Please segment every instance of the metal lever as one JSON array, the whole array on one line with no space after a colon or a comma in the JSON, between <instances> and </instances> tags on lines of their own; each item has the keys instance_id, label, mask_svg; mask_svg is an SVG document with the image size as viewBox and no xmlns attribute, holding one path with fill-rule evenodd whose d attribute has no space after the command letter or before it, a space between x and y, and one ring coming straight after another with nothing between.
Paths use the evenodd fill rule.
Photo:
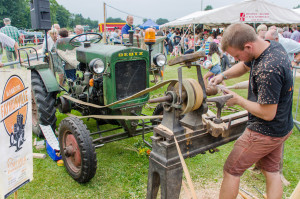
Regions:
<instances>
[{"instance_id":1,"label":"metal lever","mask_svg":"<svg viewBox=\"0 0 300 199\"><path fill-rule=\"evenodd\" d=\"M214 122L219 124L220 123L223 121L220 119L221 115L221 111L225 104L229 99L233 97L234 96L230 94L226 94L228 95L213 97L214 98L209 98L205 101L210 102L214 102L216 103L217 111L217 117L214 121Z\"/></svg>"}]
</instances>

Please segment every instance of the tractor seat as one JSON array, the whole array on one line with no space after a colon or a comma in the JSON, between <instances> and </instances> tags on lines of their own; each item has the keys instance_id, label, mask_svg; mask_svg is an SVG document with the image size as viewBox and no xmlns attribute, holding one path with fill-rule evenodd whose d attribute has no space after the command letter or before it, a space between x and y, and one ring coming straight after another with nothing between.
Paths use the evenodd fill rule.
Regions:
<instances>
[{"instance_id":1,"label":"tractor seat","mask_svg":"<svg viewBox=\"0 0 300 199\"><path fill-rule=\"evenodd\" d=\"M61 59L72 66L72 68L76 69L78 64L79 64L79 63L76 58L76 49L70 50L65 50L65 51L57 49L57 53Z\"/></svg>"}]
</instances>

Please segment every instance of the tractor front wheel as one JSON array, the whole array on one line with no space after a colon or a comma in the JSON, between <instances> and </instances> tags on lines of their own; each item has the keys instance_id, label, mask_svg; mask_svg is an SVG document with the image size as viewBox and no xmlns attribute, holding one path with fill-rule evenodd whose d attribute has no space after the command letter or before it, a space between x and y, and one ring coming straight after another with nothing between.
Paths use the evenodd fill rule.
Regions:
<instances>
[{"instance_id":1,"label":"tractor front wheel","mask_svg":"<svg viewBox=\"0 0 300 199\"><path fill-rule=\"evenodd\" d=\"M69 117L62 120L59 126L59 139L60 149L63 161L68 173L70 174L73 179L80 183L85 183L90 181L94 176L96 172L97 166L97 159L94 145L90 136L90 132L87 128L85 124L79 119L74 117Z\"/></svg>"}]
</instances>

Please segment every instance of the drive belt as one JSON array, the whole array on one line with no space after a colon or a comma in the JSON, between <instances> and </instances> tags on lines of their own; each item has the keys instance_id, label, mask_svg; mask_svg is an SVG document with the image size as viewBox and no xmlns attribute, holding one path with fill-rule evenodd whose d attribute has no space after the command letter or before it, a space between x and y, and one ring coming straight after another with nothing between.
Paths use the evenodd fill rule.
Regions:
<instances>
[{"instance_id":1,"label":"drive belt","mask_svg":"<svg viewBox=\"0 0 300 199\"><path fill-rule=\"evenodd\" d=\"M92 115L82 116L78 116L68 113L67 115L72 117L76 117L80 119L87 118L104 119L111 120L115 120L119 119L124 120L135 120L152 119L162 119L163 117L163 115L147 116L135 116L119 115Z\"/></svg>"},{"instance_id":2,"label":"drive belt","mask_svg":"<svg viewBox=\"0 0 300 199\"><path fill-rule=\"evenodd\" d=\"M68 95L62 95L62 97L79 104L96 108L105 108L128 101L129 100L136 98L162 87L167 84L171 83L175 83L179 80L177 80L171 79L173 80L168 80L155 85L149 88L143 90L133 95L118 101L112 103L107 105L102 106L79 100ZM70 114L66 114L69 116L76 117L80 119L86 118L105 119L110 119L114 120L118 119L127 120L134 120L153 119L161 118L163 117L162 115L152 116L137 116L117 115L96 115L78 116Z\"/></svg>"},{"instance_id":3,"label":"drive belt","mask_svg":"<svg viewBox=\"0 0 300 199\"><path fill-rule=\"evenodd\" d=\"M116 105L141 96L150 92L158 89L169 83L176 82L179 80L172 79L170 80L164 81L149 88L143 90L135 94L123 99L112 103L107 105L102 106L79 100L68 95L63 95L61 96L67 99L76 103L92 107L97 108L105 108L110 107L114 105Z\"/></svg>"}]
</instances>

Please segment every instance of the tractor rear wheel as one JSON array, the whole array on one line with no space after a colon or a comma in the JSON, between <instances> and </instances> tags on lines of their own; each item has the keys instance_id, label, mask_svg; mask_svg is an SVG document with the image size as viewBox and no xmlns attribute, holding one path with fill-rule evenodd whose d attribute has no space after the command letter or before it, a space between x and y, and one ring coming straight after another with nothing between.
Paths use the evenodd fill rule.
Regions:
<instances>
[{"instance_id":1,"label":"tractor rear wheel","mask_svg":"<svg viewBox=\"0 0 300 199\"><path fill-rule=\"evenodd\" d=\"M79 119L74 117L69 117L62 120L59 126L59 139L60 149L63 161L68 173L70 174L73 179L80 183L85 183L90 181L94 176L96 172L97 166L97 159L94 145L90 136L90 132L87 128L85 124Z\"/></svg>"},{"instance_id":2,"label":"tractor rear wheel","mask_svg":"<svg viewBox=\"0 0 300 199\"><path fill-rule=\"evenodd\" d=\"M40 128L39 124L46 125L44 126L50 125L52 128L54 132L56 128L56 121L57 119L55 115L56 111L55 104L55 97L54 93L48 93L44 84L40 76L37 71L33 70L31 72L32 98L32 131L39 137L43 137L43 134Z\"/></svg>"}]
</instances>

